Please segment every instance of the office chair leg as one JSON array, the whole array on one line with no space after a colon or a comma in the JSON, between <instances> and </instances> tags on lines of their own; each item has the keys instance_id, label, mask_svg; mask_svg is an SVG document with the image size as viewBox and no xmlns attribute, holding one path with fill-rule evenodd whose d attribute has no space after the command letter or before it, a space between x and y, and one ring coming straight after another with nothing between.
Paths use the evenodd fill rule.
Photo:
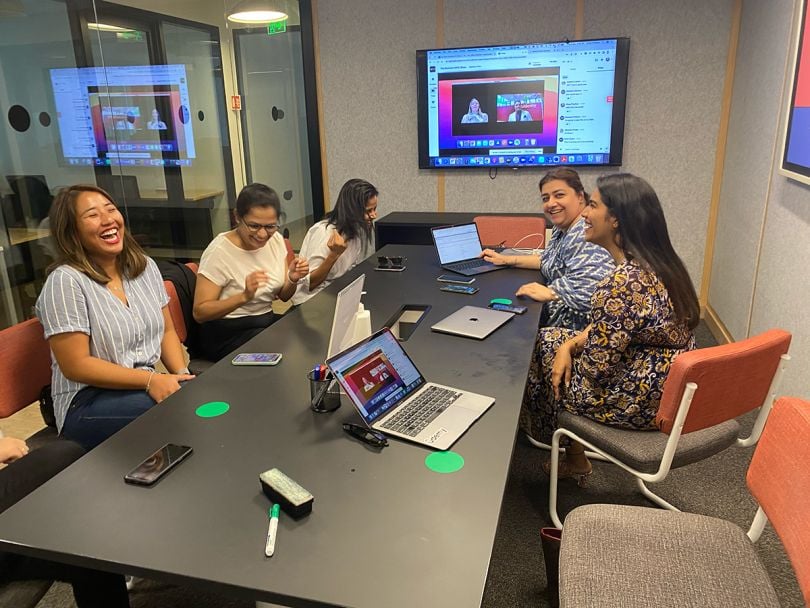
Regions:
<instances>
[{"instance_id":1,"label":"office chair leg","mask_svg":"<svg viewBox=\"0 0 810 608\"><path fill-rule=\"evenodd\" d=\"M679 509L661 497L650 490L640 478L636 478L636 482L639 489L646 498L652 502L665 509L673 511L680 512L680 509Z\"/></svg>"},{"instance_id":2,"label":"office chair leg","mask_svg":"<svg viewBox=\"0 0 810 608\"><path fill-rule=\"evenodd\" d=\"M555 434L552 440L551 457L549 495L549 511L551 519L555 527L562 529L563 525L557 513L557 502L558 480L560 452L559 445L559 436Z\"/></svg>"},{"instance_id":3,"label":"office chair leg","mask_svg":"<svg viewBox=\"0 0 810 608\"><path fill-rule=\"evenodd\" d=\"M530 443L532 445L537 448L549 451L551 450L551 446L535 439L526 433L525 436ZM610 461L602 455L596 452L585 450L585 456L590 460L596 460L606 462ZM561 451L565 448L557 448Z\"/></svg>"}]
</instances>

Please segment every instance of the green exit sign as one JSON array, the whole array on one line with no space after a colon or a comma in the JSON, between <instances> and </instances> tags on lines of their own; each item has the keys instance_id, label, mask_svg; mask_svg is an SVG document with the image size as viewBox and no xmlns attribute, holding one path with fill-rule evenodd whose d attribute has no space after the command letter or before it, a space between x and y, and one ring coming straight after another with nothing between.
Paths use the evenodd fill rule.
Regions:
<instances>
[{"instance_id":1,"label":"green exit sign","mask_svg":"<svg viewBox=\"0 0 810 608\"><path fill-rule=\"evenodd\" d=\"M267 32L269 36L274 34L286 32L286 19L280 21L268 23L267 26Z\"/></svg>"}]
</instances>

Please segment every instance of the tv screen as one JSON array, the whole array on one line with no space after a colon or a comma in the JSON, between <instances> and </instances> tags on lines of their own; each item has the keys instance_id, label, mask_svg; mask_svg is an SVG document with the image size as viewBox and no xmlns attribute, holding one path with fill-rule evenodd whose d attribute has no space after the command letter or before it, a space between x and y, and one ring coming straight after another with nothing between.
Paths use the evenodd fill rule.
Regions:
<instances>
[{"instance_id":1,"label":"tv screen","mask_svg":"<svg viewBox=\"0 0 810 608\"><path fill-rule=\"evenodd\" d=\"M50 73L61 143L62 162L67 165L130 166L177 166L190 165L195 153L190 111L190 102L184 65L153 65L52 69Z\"/></svg>"},{"instance_id":2,"label":"tv screen","mask_svg":"<svg viewBox=\"0 0 810 608\"><path fill-rule=\"evenodd\" d=\"M629 44L628 38L428 50L417 51L419 168L500 167L537 167L561 165L621 165L622 155Z\"/></svg>"},{"instance_id":3,"label":"tv screen","mask_svg":"<svg viewBox=\"0 0 810 608\"><path fill-rule=\"evenodd\" d=\"M810 129L810 13L808 13L808 1L804 0L798 26L792 93L789 103L784 141L781 173L796 180L810 184L810 138L807 133Z\"/></svg>"}]
</instances>

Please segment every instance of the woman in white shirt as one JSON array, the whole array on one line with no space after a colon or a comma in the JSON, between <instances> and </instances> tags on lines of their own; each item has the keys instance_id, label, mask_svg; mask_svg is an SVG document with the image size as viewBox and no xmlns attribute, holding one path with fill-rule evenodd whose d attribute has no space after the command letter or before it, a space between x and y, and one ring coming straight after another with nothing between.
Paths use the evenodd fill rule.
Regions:
<instances>
[{"instance_id":1,"label":"woman in white shirt","mask_svg":"<svg viewBox=\"0 0 810 608\"><path fill-rule=\"evenodd\" d=\"M308 277L301 281L293 298L293 303L301 304L322 290L334 280L346 273L371 253L373 246L373 223L377 216L378 190L369 182L359 179L350 179L342 187L333 210L328 213L325 218L310 228L302 244L300 256L307 261L311 271Z\"/></svg>"},{"instance_id":2,"label":"woman in white shirt","mask_svg":"<svg viewBox=\"0 0 810 608\"><path fill-rule=\"evenodd\" d=\"M287 249L279 231L280 225L281 207L278 195L272 188L262 184L251 184L242 189L236 201L235 218L238 226L230 231L217 235L203 253L200 263L195 291L193 314L200 327L200 345L203 356L211 360L218 360L239 347L274 322L276 318L272 310L272 301L277 298L287 302L295 292L296 284L310 272L306 259L299 257L287 265Z\"/></svg>"}]
</instances>

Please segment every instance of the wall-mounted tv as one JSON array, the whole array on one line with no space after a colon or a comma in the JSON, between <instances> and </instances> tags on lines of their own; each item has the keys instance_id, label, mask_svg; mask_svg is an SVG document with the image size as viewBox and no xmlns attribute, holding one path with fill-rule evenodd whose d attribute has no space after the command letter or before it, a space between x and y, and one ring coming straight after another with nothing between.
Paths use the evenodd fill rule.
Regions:
<instances>
[{"instance_id":1,"label":"wall-mounted tv","mask_svg":"<svg viewBox=\"0 0 810 608\"><path fill-rule=\"evenodd\" d=\"M810 185L810 113L810 15L808 11L808 0L803 0L800 13L797 34L792 92L787 110L786 127L783 143L783 156L780 172L784 175Z\"/></svg>"},{"instance_id":2,"label":"wall-mounted tv","mask_svg":"<svg viewBox=\"0 0 810 608\"><path fill-rule=\"evenodd\" d=\"M126 166L187 166L196 157L190 111L190 101L184 65L147 65L143 66L122 66L51 69L50 74L61 142L62 164L69 165Z\"/></svg>"},{"instance_id":3,"label":"wall-mounted tv","mask_svg":"<svg viewBox=\"0 0 810 608\"><path fill-rule=\"evenodd\" d=\"M628 37L594 40L426 50L417 51L417 70L419 167L425 169L484 167L539 167L561 165L621 165L622 157L629 50Z\"/></svg>"}]
</instances>

